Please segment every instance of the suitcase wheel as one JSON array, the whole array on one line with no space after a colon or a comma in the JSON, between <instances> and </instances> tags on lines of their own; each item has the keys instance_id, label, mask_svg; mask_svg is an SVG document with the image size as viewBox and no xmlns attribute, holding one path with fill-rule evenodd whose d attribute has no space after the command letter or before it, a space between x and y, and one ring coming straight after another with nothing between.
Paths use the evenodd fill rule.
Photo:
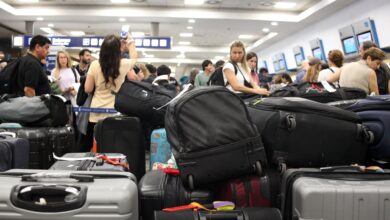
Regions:
<instances>
[{"instance_id":1,"label":"suitcase wheel","mask_svg":"<svg viewBox=\"0 0 390 220\"><path fill-rule=\"evenodd\" d=\"M366 143L371 144L373 143L375 139L374 134L372 131L367 131L366 138Z\"/></svg>"},{"instance_id":2,"label":"suitcase wheel","mask_svg":"<svg viewBox=\"0 0 390 220\"><path fill-rule=\"evenodd\" d=\"M189 187L191 191L194 190L194 179L192 175L191 174L187 176L188 184Z\"/></svg>"},{"instance_id":3,"label":"suitcase wheel","mask_svg":"<svg viewBox=\"0 0 390 220\"><path fill-rule=\"evenodd\" d=\"M260 161L256 161L255 165L255 169L256 173L260 176L263 176L263 171L262 166Z\"/></svg>"},{"instance_id":4,"label":"suitcase wheel","mask_svg":"<svg viewBox=\"0 0 390 220\"><path fill-rule=\"evenodd\" d=\"M286 120L287 130L290 131L294 130L296 127L296 123L295 116L291 114L290 114L286 116Z\"/></svg>"}]
</instances>

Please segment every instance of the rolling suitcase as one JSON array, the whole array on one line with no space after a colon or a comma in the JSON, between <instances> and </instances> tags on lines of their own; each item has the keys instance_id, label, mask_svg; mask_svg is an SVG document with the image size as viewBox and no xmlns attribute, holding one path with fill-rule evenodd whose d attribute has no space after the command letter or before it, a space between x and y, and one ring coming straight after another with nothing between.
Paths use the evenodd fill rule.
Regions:
<instances>
[{"instance_id":1,"label":"rolling suitcase","mask_svg":"<svg viewBox=\"0 0 390 220\"><path fill-rule=\"evenodd\" d=\"M130 172L134 174L139 181L145 173L145 136L143 133L143 127L139 118L123 116L115 116L103 119L96 124L94 134L97 144L97 152L102 153L120 153L126 155Z\"/></svg>"},{"instance_id":2,"label":"rolling suitcase","mask_svg":"<svg viewBox=\"0 0 390 220\"><path fill-rule=\"evenodd\" d=\"M242 208L237 210L227 211L218 211L214 212L206 211L198 211L198 212L190 210L174 212L156 211L154 215L156 220L205 220L212 219L219 220L217 219L226 220L282 220L282 215L278 209L270 208Z\"/></svg>"},{"instance_id":3,"label":"rolling suitcase","mask_svg":"<svg viewBox=\"0 0 390 220\"><path fill-rule=\"evenodd\" d=\"M281 197L282 203L281 210L283 214L284 220L301 220L312 219L333 220L358 219L381 220L390 219L389 211L390 207L389 203L390 197L390 172L386 169L384 173L363 173L359 171L351 171L349 167L344 169L328 167L324 169L291 169L286 171L283 176ZM353 169L359 169L358 167Z\"/></svg>"},{"instance_id":4,"label":"rolling suitcase","mask_svg":"<svg viewBox=\"0 0 390 220\"><path fill-rule=\"evenodd\" d=\"M53 161L52 152L53 150L50 141L49 137L45 128L19 128L17 129L8 129L8 131L15 133L18 138L23 138L28 140L30 148L29 163L29 169L48 169Z\"/></svg>"},{"instance_id":5,"label":"rolling suitcase","mask_svg":"<svg viewBox=\"0 0 390 220\"><path fill-rule=\"evenodd\" d=\"M236 177L243 176L256 171L261 175L262 163L266 164L266 157L260 136L255 126L252 122L245 104L237 95L222 87L214 86L216 87L199 87L183 94L182 96L170 103L168 107L165 122L165 126L169 143L171 144L173 153L180 171L180 174L184 185L194 189L194 186L200 186L225 180Z\"/></svg>"},{"instance_id":6,"label":"rolling suitcase","mask_svg":"<svg viewBox=\"0 0 390 220\"><path fill-rule=\"evenodd\" d=\"M29 164L29 144L27 140L20 138L16 138L14 133L6 132L0 132L0 171L5 171L11 169L17 168L24 169L28 168Z\"/></svg>"},{"instance_id":7,"label":"rolling suitcase","mask_svg":"<svg viewBox=\"0 0 390 220\"><path fill-rule=\"evenodd\" d=\"M48 170L73 170L96 171L119 171L121 172L128 171L128 164L126 158L123 154L115 153L111 153L103 154L88 152L83 152L79 153L68 153L64 155L55 162ZM110 161L97 157L102 156L110 160Z\"/></svg>"},{"instance_id":8,"label":"rolling suitcase","mask_svg":"<svg viewBox=\"0 0 390 220\"><path fill-rule=\"evenodd\" d=\"M76 151L75 150L75 141L74 132L73 128L72 128L68 126L63 126L65 127L48 127L47 130L50 142L52 145L53 151L56 156L62 156L67 153Z\"/></svg>"},{"instance_id":9,"label":"rolling suitcase","mask_svg":"<svg viewBox=\"0 0 390 220\"><path fill-rule=\"evenodd\" d=\"M138 220L138 193L135 178L131 173L125 172L81 171L61 171L55 170L51 171L43 170L20 170L14 169L0 174L0 215L0 219L31 220L57 219L61 220L72 219L76 220L97 219Z\"/></svg>"},{"instance_id":10,"label":"rolling suitcase","mask_svg":"<svg viewBox=\"0 0 390 220\"><path fill-rule=\"evenodd\" d=\"M369 147L369 156L374 159L383 161L390 162L390 101L390 95L383 95L379 96L371 96L365 99L359 100L355 104L351 105L345 109L353 111L362 119L364 125L368 127L372 131L374 135L374 139L373 143Z\"/></svg>"},{"instance_id":11,"label":"rolling suitcase","mask_svg":"<svg viewBox=\"0 0 390 220\"><path fill-rule=\"evenodd\" d=\"M186 205L192 202L198 202L202 204L207 204L213 202L213 194L211 190L198 190L190 191L184 188L184 187L179 176L171 176L168 174L158 170L159 171L151 171L145 174L143 178L139 181L139 192L142 220L154 220L153 215L154 211L161 210L164 208Z\"/></svg>"},{"instance_id":12,"label":"rolling suitcase","mask_svg":"<svg viewBox=\"0 0 390 220\"><path fill-rule=\"evenodd\" d=\"M361 124L361 120L355 113L320 103L300 98L263 98L250 103L249 111L257 127L261 133L263 142L268 156L268 160L272 165L276 165L284 171L286 167L317 167L337 165L349 165L353 163L365 164L366 159L368 144L373 140L372 133L365 127Z\"/></svg>"},{"instance_id":13,"label":"rolling suitcase","mask_svg":"<svg viewBox=\"0 0 390 220\"><path fill-rule=\"evenodd\" d=\"M169 159L171 158L172 154L171 146L170 145L167 139L166 130L163 128L159 128L161 129L157 129L153 130L151 135L150 142L150 170L152 170L153 164L157 162L161 163L166 164Z\"/></svg>"}]
</instances>

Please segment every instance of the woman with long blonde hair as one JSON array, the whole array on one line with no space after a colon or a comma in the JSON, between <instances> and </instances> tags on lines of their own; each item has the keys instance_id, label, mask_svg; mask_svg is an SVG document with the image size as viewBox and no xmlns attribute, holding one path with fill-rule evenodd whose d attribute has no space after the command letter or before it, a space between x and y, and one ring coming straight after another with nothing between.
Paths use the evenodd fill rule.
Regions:
<instances>
[{"instance_id":1,"label":"woman with long blonde hair","mask_svg":"<svg viewBox=\"0 0 390 220\"><path fill-rule=\"evenodd\" d=\"M250 69L246 61L246 53L244 44L240 41L236 41L231 44L230 49L230 57L229 61L224 64L223 68L223 72L225 84L228 89L240 95L246 94L250 94L269 95L268 90L259 87L253 80L250 74Z\"/></svg>"},{"instance_id":2,"label":"woman with long blonde hair","mask_svg":"<svg viewBox=\"0 0 390 220\"><path fill-rule=\"evenodd\" d=\"M304 82L315 83L313 82L318 82L318 79L319 73L321 70L321 60L317 58L312 58L310 59L309 60L309 68L303 79Z\"/></svg>"},{"instance_id":3,"label":"woman with long blonde hair","mask_svg":"<svg viewBox=\"0 0 390 220\"><path fill-rule=\"evenodd\" d=\"M72 65L70 55L65 51L58 51L57 53L56 60L56 64L54 69L52 70L51 75L53 77L57 80L57 82L62 94L68 101L71 97L75 97L77 94L77 92L74 87L74 83L80 82L79 81L80 77L78 72L74 69L72 69Z\"/></svg>"}]
</instances>

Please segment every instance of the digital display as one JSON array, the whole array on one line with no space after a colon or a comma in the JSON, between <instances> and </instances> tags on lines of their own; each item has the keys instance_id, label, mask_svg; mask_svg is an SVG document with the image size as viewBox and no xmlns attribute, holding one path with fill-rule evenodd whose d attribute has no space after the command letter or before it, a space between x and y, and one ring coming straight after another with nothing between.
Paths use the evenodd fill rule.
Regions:
<instances>
[{"instance_id":1,"label":"digital display","mask_svg":"<svg viewBox=\"0 0 390 220\"><path fill-rule=\"evenodd\" d=\"M354 37L350 37L350 38L343 39L342 42L345 54L347 54L356 53L357 51L356 43Z\"/></svg>"},{"instance_id":2,"label":"digital display","mask_svg":"<svg viewBox=\"0 0 390 220\"><path fill-rule=\"evenodd\" d=\"M313 52L314 57L315 57L322 60L323 57L322 54L321 48L317 48L312 50Z\"/></svg>"},{"instance_id":3,"label":"digital display","mask_svg":"<svg viewBox=\"0 0 390 220\"><path fill-rule=\"evenodd\" d=\"M286 69L284 60L279 60L279 64L280 70L285 70Z\"/></svg>"},{"instance_id":4,"label":"digital display","mask_svg":"<svg viewBox=\"0 0 390 220\"><path fill-rule=\"evenodd\" d=\"M299 66L302 64L303 58L302 54L300 52L299 54L295 54L295 57L296 65Z\"/></svg>"},{"instance_id":5,"label":"digital display","mask_svg":"<svg viewBox=\"0 0 390 220\"><path fill-rule=\"evenodd\" d=\"M367 32L360 34L357 35L359 44L360 46L361 44L362 46L363 42L368 41L372 41L372 38L370 30L369 32Z\"/></svg>"}]
</instances>

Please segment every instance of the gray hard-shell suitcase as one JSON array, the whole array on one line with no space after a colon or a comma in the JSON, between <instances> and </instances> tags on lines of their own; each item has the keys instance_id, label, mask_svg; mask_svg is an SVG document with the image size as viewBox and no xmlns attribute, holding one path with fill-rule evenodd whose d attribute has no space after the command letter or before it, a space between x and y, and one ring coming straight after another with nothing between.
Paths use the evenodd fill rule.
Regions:
<instances>
[{"instance_id":1,"label":"gray hard-shell suitcase","mask_svg":"<svg viewBox=\"0 0 390 220\"><path fill-rule=\"evenodd\" d=\"M309 169L294 169L288 170L283 174L281 198L282 202L281 209L285 220L359 220L361 219L368 220L390 220L390 172L386 170L384 173L371 173L347 170L334 171L328 168L324 171L317 169Z\"/></svg>"},{"instance_id":2,"label":"gray hard-shell suitcase","mask_svg":"<svg viewBox=\"0 0 390 220\"><path fill-rule=\"evenodd\" d=\"M104 154L88 152L81 152L79 153L68 153L64 155L52 165L49 169L52 170L76 170L97 171L128 171L128 163L125 155L118 153L108 153ZM97 155L102 155L111 159L119 163L118 165L111 164L101 159L93 160ZM92 158L90 160L85 158Z\"/></svg>"},{"instance_id":3,"label":"gray hard-shell suitcase","mask_svg":"<svg viewBox=\"0 0 390 220\"><path fill-rule=\"evenodd\" d=\"M135 178L133 174L126 172L81 171L35 170L12 169L6 172L0 173L0 219L38 220L51 219L61 220L72 219L76 220L99 219L138 220L138 192ZM30 176L42 172L47 173L41 176L43 179Z\"/></svg>"}]
</instances>

